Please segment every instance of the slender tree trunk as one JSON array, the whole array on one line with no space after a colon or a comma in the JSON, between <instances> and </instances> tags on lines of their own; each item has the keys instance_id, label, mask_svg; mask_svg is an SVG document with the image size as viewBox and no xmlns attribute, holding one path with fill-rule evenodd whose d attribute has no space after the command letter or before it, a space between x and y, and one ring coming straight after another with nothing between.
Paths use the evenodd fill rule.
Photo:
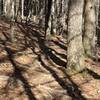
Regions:
<instances>
[{"instance_id":1,"label":"slender tree trunk","mask_svg":"<svg viewBox=\"0 0 100 100\"><path fill-rule=\"evenodd\" d=\"M45 17L45 37L46 39L49 35L50 37L51 29L51 17L52 7L53 3L52 5L53 0L47 0L49 1L46 0L45 3L45 14L46 12Z\"/></svg>"},{"instance_id":2,"label":"slender tree trunk","mask_svg":"<svg viewBox=\"0 0 100 100\"><path fill-rule=\"evenodd\" d=\"M100 9L100 0L95 1L97 2L96 5L97 3L96 7L97 5L96 9L97 7L96 13L97 11L97 21L96 19L97 23L96 25L97 27L97 36L98 40L97 38L97 43L100 47L100 11L99 13Z\"/></svg>"},{"instance_id":3,"label":"slender tree trunk","mask_svg":"<svg viewBox=\"0 0 100 100\"><path fill-rule=\"evenodd\" d=\"M4 0L3 4L4 10L4 15L6 15L6 9L7 3L6 5L6 0Z\"/></svg>"},{"instance_id":4,"label":"slender tree trunk","mask_svg":"<svg viewBox=\"0 0 100 100\"><path fill-rule=\"evenodd\" d=\"M0 0L0 17L3 13L3 0Z\"/></svg>"},{"instance_id":5,"label":"slender tree trunk","mask_svg":"<svg viewBox=\"0 0 100 100\"><path fill-rule=\"evenodd\" d=\"M69 0L69 7L68 14L69 12L68 19L68 41L67 56L67 62L68 60L67 65L67 70L70 71L74 70L75 71L81 71L84 67L84 51L82 41L82 23L83 21L82 16L83 12L84 0Z\"/></svg>"},{"instance_id":6,"label":"slender tree trunk","mask_svg":"<svg viewBox=\"0 0 100 100\"><path fill-rule=\"evenodd\" d=\"M23 20L24 16L24 0L22 0L21 6L22 5L21 17Z\"/></svg>"},{"instance_id":7,"label":"slender tree trunk","mask_svg":"<svg viewBox=\"0 0 100 100\"><path fill-rule=\"evenodd\" d=\"M14 39L14 34L15 30L14 26L15 22L15 1L13 0L11 2L11 26L10 24L11 30L11 40L13 43Z\"/></svg>"},{"instance_id":8,"label":"slender tree trunk","mask_svg":"<svg viewBox=\"0 0 100 100\"><path fill-rule=\"evenodd\" d=\"M84 28L83 41L85 52L87 56L91 57L95 57L95 46L96 42L95 44L96 40L96 19L95 4L95 0L85 0L85 6L84 10L85 8L84 13Z\"/></svg>"}]
</instances>

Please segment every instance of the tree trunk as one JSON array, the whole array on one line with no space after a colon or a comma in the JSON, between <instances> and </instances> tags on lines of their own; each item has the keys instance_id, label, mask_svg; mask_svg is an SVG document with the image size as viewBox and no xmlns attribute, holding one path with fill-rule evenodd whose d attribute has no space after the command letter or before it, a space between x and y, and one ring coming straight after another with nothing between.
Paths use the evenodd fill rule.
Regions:
<instances>
[{"instance_id":1,"label":"tree trunk","mask_svg":"<svg viewBox=\"0 0 100 100\"><path fill-rule=\"evenodd\" d=\"M22 4L21 2L22 7L20 8L22 8L21 15L22 21L24 17L24 0L22 0Z\"/></svg>"},{"instance_id":2,"label":"tree trunk","mask_svg":"<svg viewBox=\"0 0 100 100\"><path fill-rule=\"evenodd\" d=\"M3 0L0 0L0 17L3 13Z\"/></svg>"},{"instance_id":3,"label":"tree trunk","mask_svg":"<svg viewBox=\"0 0 100 100\"><path fill-rule=\"evenodd\" d=\"M51 30L51 17L52 9L53 5L52 7L53 3L52 5L53 0L47 0L49 1L45 1L45 38L48 38L50 36Z\"/></svg>"},{"instance_id":4,"label":"tree trunk","mask_svg":"<svg viewBox=\"0 0 100 100\"><path fill-rule=\"evenodd\" d=\"M11 41L14 42L14 36L15 30L14 26L15 22L15 1L13 0L11 2L11 23L10 27L11 31Z\"/></svg>"},{"instance_id":5,"label":"tree trunk","mask_svg":"<svg viewBox=\"0 0 100 100\"><path fill-rule=\"evenodd\" d=\"M97 23L96 25L97 27L97 39L98 37L97 42L98 46L100 46L100 11L99 13L100 9L100 0L97 0L96 3L96 7L97 11L96 9L97 15L97 21L96 19Z\"/></svg>"},{"instance_id":6,"label":"tree trunk","mask_svg":"<svg viewBox=\"0 0 100 100\"><path fill-rule=\"evenodd\" d=\"M83 21L82 17L83 11L84 1L82 0L69 0L69 7L68 14L69 12L68 19L68 41L67 56L67 62L68 60L67 65L67 70L70 71L74 70L75 71L81 71L84 67L84 51L82 41L82 21Z\"/></svg>"},{"instance_id":7,"label":"tree trunk","mask_svg":"<svg viewBox=\"0 0 100 100\"><path fill-rule=\"evenodd\" d=\"M84 13L84 29L83 40L84 48L85 52L88 57L95 57L95 46L96 42L95 44L96 40L96 35L95 37L96 33L96 18L95 14L96 16L95 7L95 0L85 0L85 6L84 10L85 8Z\"/></svg>"}]
</instances>

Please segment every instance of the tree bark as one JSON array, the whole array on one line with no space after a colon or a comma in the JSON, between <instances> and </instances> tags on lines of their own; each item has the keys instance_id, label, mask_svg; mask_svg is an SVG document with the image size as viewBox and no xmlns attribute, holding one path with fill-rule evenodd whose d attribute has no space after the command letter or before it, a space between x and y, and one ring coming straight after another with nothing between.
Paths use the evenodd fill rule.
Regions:
<instances>
[{"instance_id":1,"label":"tree bark","mask_svg":"<svg viewBox=\"0 0 100 100\"><path fill-rule=\"evenodd\" d=\"M24 0L22 0L22 4L21 2L22 7L20 8L22 8L21 15L22 21L24 17Z\"/></svg>"},{"instance_id":2,"label":"tree bark","mask_svg":"<svg viewBox=\"0 0 100 100\"><path fill-rule=\"evenodd\" d=\"M45 1L45 40L49 35L50 37L51 29L51 16L52 8L53 6L51 5L53 5L52 2L54 0L47 0L49 1Z\"/></svg>"},{"instance_id":3,"label":"tree bark","mask_svg":"<svg viewBox=\"0 0 100 100\"><path fill-rule=\"evenodd\" d=\"M67 70L70 71L74 70L75 71L81 71L84 67L84 51L82 41L82 24L83 20L82 18L83 12L84 0L69 0L69 7L68 14L69 12L68 19L68 41L67 56Z\"/></svg>"},{"instance_id":4,"label":"tree bark","mask_svg":"<svg viewBox=\"0 0 100 100\"><path fill-rule=\"evenodd\" d=\"M97 0L96 3L96 14L97 12L96 16L97 15L96 19L98 20L96 20L97 24L96 22L97 30L97 43L99 47L100 45L100 11L99 13L100 9L100 0Z\"/></svg>"},{"instance_id":5,"label":"tree bark","mask_svg":"<svg viewBox=\"0 0 100 100\"><path fill-rule=\"evenodd\" d=\"M95 57L95 51L96 37L96 19L95 4L95 0L85 0L85 6L84 10L85 8L84 13L84 29L83 40L84 48L85 52L88 57Z\"/></svg>"},{"instance_id":6,"label":"tree bark","mask_svg":"<svg viewBox=\"0 0 100 100\"><path fill-rule=\"evenodd\" d=\"M3 15L3 0L0 0L0 16Z\"/></svg>"},{"instance_id":7,"label":"tree bark","mask_svg":"<svg viewBox=\"0 0 100 100\"><path fill-rule=\"evenodd\" d=\"M11 32L11 41L14 42L14 38L15 28L14 29L15 21L15 0L12 0L11 3L11 22L10 26Z\"/></svg>"}]
</instances>

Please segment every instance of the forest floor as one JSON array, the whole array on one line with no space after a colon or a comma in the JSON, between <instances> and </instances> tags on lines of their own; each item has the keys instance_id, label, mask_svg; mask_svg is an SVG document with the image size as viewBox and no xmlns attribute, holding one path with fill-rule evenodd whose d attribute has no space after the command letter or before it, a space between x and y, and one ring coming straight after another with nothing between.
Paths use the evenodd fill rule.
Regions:
<instances>
[{"instance_id":1,"label":"forest floor","mask_svg":"<svg viewBox=\"0 0 100 100\"><path fill-rule=\"evenodd\" d=\"M0 21L0 100L100 100L100 62L95 62L90 59L86 59L86 69L81 72L77 73L73 75L70 75L66 73L66 43L66 39L60 36L61 37L48 37L51 38L47 41L44 41L44 33L41 28L40 28L35 25L27 25L18 23L14 26L15 30L13 38L15 39L13 41L11 38L11 31L9 23L3 22L5 21ZM100 51L98 47L98 54L99 52Z\"/></svg>"}]
</instances>

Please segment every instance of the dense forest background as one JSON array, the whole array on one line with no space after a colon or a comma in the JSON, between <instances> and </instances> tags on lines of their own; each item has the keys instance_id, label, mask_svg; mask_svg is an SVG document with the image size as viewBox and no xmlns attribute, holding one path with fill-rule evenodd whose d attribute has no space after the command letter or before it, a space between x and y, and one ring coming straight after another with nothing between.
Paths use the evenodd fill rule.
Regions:
<instances>
[{"instance_id":1,"label":"dense forest background","mask_svg":"<svg viewBox=\"0 0 100 100\"><path fill-rule=\"evenodd\" d=\"M100 0L0 0L0 100L99 100L100 96L100 37Z\"/></svg>"}]
</instances>

